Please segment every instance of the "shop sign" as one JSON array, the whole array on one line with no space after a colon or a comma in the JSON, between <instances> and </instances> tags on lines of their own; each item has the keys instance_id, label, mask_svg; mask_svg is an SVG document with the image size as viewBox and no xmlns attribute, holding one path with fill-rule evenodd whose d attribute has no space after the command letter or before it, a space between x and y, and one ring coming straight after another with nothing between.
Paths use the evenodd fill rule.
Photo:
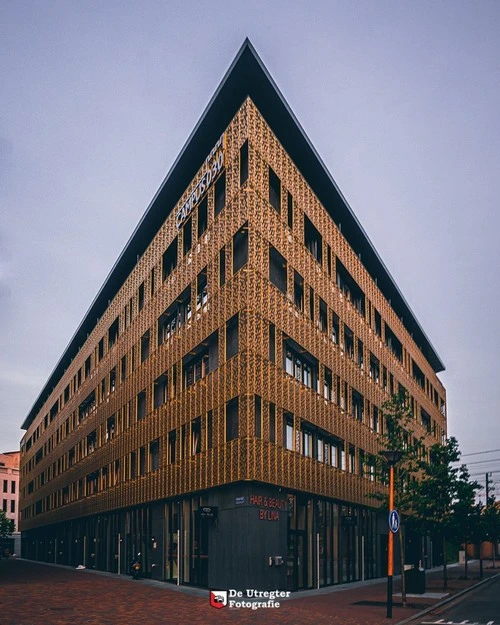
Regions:
<instances>
[{"instance_id":1,"label":"shop sign","mask_svg":"<svg viewBox=\"0 0 500 625\"><path fill-rule=\"evenodd\" d=\"M235 504L237 505L241 505L245 503L245 498L244 496L240 496L235 498Z\"/></svg>"},{"instance_id":2,"label":"shop sign","mask_svg":"<svg viewBox=\"0 0 500 625\"><path fill-rule=\"evenodd\" d=\"M218 507L216 506L206 506L199 509L199 515L201 519L217 519L218 515Z\"/></svg>"},{"instance_id":3,"label":"shop sign","mask_svg":"<svg viewBox=\"0 0 500 625\"><path fill-rule=\"evenodd\" d=\"M251 494L250 497L250 504L259 507L259 520L275 521L279 521L280 515L280 511L287 511L287 501L288 500Z\"/></svg>"},{"instance_id":4,"label":"shop sign","mask_svg":"<svg viewBox=\"0 0 500 625\"><path fill-rule=\"evenodd\" d=\"M202 173L193 191L177 212L176 217L176 224L178 230L183 224L190 215L208 189L209 189L223 169L224 165L224 135L222 135L217 142L205 160Z\"/></svg>"}]
</instances>

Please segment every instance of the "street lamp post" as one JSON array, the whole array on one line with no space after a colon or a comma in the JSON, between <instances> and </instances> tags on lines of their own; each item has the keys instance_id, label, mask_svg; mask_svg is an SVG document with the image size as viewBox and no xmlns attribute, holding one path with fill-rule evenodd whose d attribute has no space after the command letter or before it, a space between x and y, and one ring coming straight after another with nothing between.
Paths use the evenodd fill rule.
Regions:
<instances>
[{"instance_id":1,"label":"street lamp post","mask_svg":"<svg viewBox=\"0 0 500 625\"><path fill-rule=\"evenodd\" d=\"M394 465L399 462L403 454L403 451L381 451L380 453L385 459L389 467L389 521L388 544L388 553L387 596L387 618L392 618L393 575L394 555L394 534L399 528L394 530L391 525L391 517L394 511Z\"/></svg>"}]
</instances>

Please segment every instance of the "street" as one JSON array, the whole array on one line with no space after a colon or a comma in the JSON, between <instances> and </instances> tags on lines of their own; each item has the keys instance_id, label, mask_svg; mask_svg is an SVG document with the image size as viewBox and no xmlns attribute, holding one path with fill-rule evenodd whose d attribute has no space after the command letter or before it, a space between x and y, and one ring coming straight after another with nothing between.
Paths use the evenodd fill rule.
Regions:
<instances>
[{"instance_id":1,"label":"street","mask_svg":"<svg viewBox=\"0 0 500 625\"><path fill-rule=\"evenodd\" d=\"M500 578L496 578L489 583L473 591L455 605L448 608L444 608L432 613L421 621L420 625L500 625Z\"/></svg>"}]
</instances>

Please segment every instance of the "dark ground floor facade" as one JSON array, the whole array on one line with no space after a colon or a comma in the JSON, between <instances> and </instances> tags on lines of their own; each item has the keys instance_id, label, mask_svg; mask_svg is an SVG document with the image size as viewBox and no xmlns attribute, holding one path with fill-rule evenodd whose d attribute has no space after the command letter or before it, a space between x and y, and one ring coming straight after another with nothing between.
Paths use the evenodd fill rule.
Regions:
<instances>
[{"instance_id":1,"label":"dark ground floor facade","mask_svg":"<svg viewBox=\"0 0 500 625\"><path fill-rule=\"evenodd\" d=\"M183 497L70 521L22 532L22 557L76 567L80 565L90 568L124 574L129 573L132 560L139 552L143 576L168 582L214 588L299 590L385 576L387 569L387 515L371 508L355 506L306 494L288 492L265 484L243 482ZM411 539L407 541L406 560L411 562L421 560L421 543Z\"/></svg>"}]
</instances>

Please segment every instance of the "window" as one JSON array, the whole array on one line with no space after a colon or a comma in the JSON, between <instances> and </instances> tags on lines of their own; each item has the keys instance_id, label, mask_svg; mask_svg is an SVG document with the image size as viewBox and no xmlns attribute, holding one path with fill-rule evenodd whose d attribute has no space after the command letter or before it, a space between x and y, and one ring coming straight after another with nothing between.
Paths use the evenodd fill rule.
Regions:
<instances>
[{"instance_id":1,"label":"window","mask_svg":"<svg viewBox=\"0 0 500 625\"><path fill-rule=\"evenodd\" d=\"M130 478L133 479L137 477L137 455L135 451L134 451L130 453Z\"/></svg>"},{"instance_id":2,"label":"window","mask_svg":"<svg viewBox=\"0 0 500 625\"><path fill-rule=\"evenodd\" d=\"M229 441L238 438L238 397L237 397L226 403L226 441Z\"/></svg>"},{"instance_id":3,"label":"window","mask_svg":"<svg viewBox=\"0 0 500 625\"><path fill-rule=\"evenodd\" d=\"M233 237L233 274L236 274L243 266L247 264L248 260L249 245L248 238L248 223L245 223Z\"/></svg>"},{"instance_id":4,"label":"window","mask_svg":"<svg viewBox=\"0 0 500 625\"><path fill-rule=\"evenodd\" d=\"M363 347L363 343L359 338L357 341L357 362L358 366L362 369L364 368L364 360Z\"/></svg>"},{"instance_id":5,"label":"window","mask_svg":"<svg viewBox=\"0 0 500 625\"><path fill-rule=\"evenodd\" d=\"M360 314L365 315L365 297L364 293L351 275L337 258L336 264L337 274L337 285L339 289L344 295L348 301L350 301Z\"/></svg>"},{"instance_id":6,"label":"window","mask_svg":"<svg viewBox=\"0 0 500 625\"><path fill-rule=\"evenodd\" d=\"M286 294L287 280L287 261L273 246L269 246L269 277L271 282L281 291Z\"/></svg>"},{"instance_id":7,"label":"window","mask_svg":"<svg viewBox=\"0 0 500 625\"><path fill-rule=\"evenodd\" d=\"M13 480L11 480L11 494L15 494L16 492L16 482Z\"/></svg>"},{"instance_id":8,"label":"window","mask_svg":"<svg viewBox=\"0 0 500 625\"><path fill-rule=\"evenodd\" d=\"M151 270L150 275L150 295L151 299L154 295L155 289L155 270L154 266Z\"/></svg>"},{"instance_id":9,"label":"window","mask_svg":"<svg viewBox=\"0 0 500 625\"><path fill-rule=\"evenodd\" d=\"M269 403L269 438L271 443L276 443L276 407L274 403Z\"/></svg>"},{"instance_id":10,"label":"window","mask_svg":"<svg viewBox=\"0 0 500 625\"><path fill-rule=\"evenodd\" d=\"M178 241L177 236L169 246L163 255L162 262L162 280L165 281L170 275L173 271L177 265L178 245Z\"/></svg>"},{"instance_id":11,"label":"window","mask_svg":"<svg viewBox=\"0 0 500 625\"><path fill-rule=\"evenodd\" d=\"M213 445L213 416L212 411L208 411L207 416L207 449L211 449Z\"/></svg>"},{"instance_id":12,"label":"window","mask_svg":"<svg viewBox=\"0 0 500 625\"><path fill-rule=\"evenodd\" d=\"M143 309L144 305L144 296L145 298L144 292L145 290L144 283L143 281L139 287L138 294L138 305L139 311Z\"/></svg>"},{"instance_id":13,"label":"window","mask_svg":"<svg viewBox=\"0 0 500 625\"><path fill-rule=\"evenodd\" d=\"M302 276L295 271L294 272L294 303L298 308L302 313L304 309L304 282Z\"/></svg>"},{"instance_id":14,"label":"window","mask_svg":"<svg viewBox=\"0 0 500 625\"><path fill-rule=\"evenodd\" d=\"M208 301L207 271L207 267L204 267L198 275L197 278L197 289L196 306L196 310L204 309Z\"/></svg>"},{"instance_id":15,"label":"window","mask_svg":"<svg viewBox=\"0 0 500 625\"><path fill-rule=\"evenodd\" d=\"M6 493L8 492L8 480L3 479L3 492Z\"/></svg>"},{"instance_id":16,"label":"window","mask_svg":"<svg viewBox=\"0 0 500 625\"><path fill-rule=\"evenodd\" d=\"M429 414L422 408L421 409L421 424L426 430L429 434L431 431L431 418Z\"/></svg>"},{"instance_id":17,"label":"window","mask_svg":"<svg viewBox=\"0 0 500 625\"><path fill-rule=\"evenodd\" d=\"M381 424L379 416L379 411L377 406L373 406L372 408L373 412L372 421L372 430L378 433L381 433Z\"/></svg>"},{"instance_id":18,"label":"window","mask_svg":"<svg viewBox=\"0 0 500 625\"><path fill-rule=\"evenodd\" d=\"M292 196L288 191L287 196L287 220L288 226L291 230L293 227L293 198Z\"/></svg>"},{"instance_id":19,"label":"window","mask_svg":"<svg viewBox=\"0 0 500 625\"><path fill-rule=\"evenodd\" d=\"M362 422L364 417L364 400L363 396L359 392L352 388L351 406L352 410L352 414L354 418Z\"/></svg>"},{"instance_id":20,"label":"window","mask_svg":"<svg viewBox=\"0 0 500 625\"><path fill-rule=\"evenodd\" d=\"M338 316L334 311L332 314L332 319L331 340L336 344L340 343L339 342L339 331L340 321Z\"/></svg>"},{"instance_id":21,"label":"window","mask_svg":"<svg viewBox=\"0 0 500 625\"><path fill-rule=\"evenodd\" d=\"M115 391L116 387L116 367L114 367L110 372L110 392L112 393Z\"/></svg>"},{"instance_id":22,"label":"window","mask_svg":"<svg viewBox=\"0 0 500 625\"><path fill-rule=\"evenodd\" d=\"M94 411L96 407L96 402L95 391L94 389L87 397L79 406L78 417L78 421L79 423L90 415L90 413Z\"/></svg>"},{"instance_id":23,"label":"window","mask_svg":"<svg viewBox=\"0 0 500 625\"><path fill-rule=\"evenodd\" d=\"M309 316L312 321L314 321L315 315L315 302L314 289L311 287L309 287Z\"/></svg>"},{"instance_id":24,"label":"window","mask_svg":"<svg viewBox=\"0 0 500 625\"><path fill-rule=\"evenodd\" d=\"M107 442L113 439L115 435L115 428L116 420L114 415L107 419L106 426L106 442Z\"/></svg>"},{"instance_id":25,"label":"window","mask_svg":"<svg viewBox=\"0 0 500 625\"><path fill-rule=\"evenodd\" d=\"M191 288L189 285L176 299L162 314L158 320L158 346L169 340L172 335L185 323L191 319Z\"/></svg>"},{"instance_id":26,"label":"window","mask_svg":"<svg viewBox=\"0 0 500 625\"><path fill-rule=\"evenodd\" d=\"M127 357L126 355L122 357L121 362L121 379L122 383L126 378L127 374Z\"/></svg>"},{"instance_id":27,"label":"window","mask_svg":"<svg viewBox=\"0 0 500 625\"><path fill-rule=\"evenodd\" d=\"M319 232L312 223L304 213L304 243L306 247L316 260L321 264L322 262L322 238Z\"/></svg>"},{"instance_id":28,"label":"window","mask_svg":"<svg viewBox=\"0 0 500 625\"><path fill-rule=\"evenodd\" d=\"M327 268L328 276L331 277L332 273L332 253L331 248L329 244L327 244Z\"/></svg>"},{"instance_id":29,"label":"window","mask_svg":"<svg viewBox=\"0 0 500 625\"><path fill-rule=\"evenodd\" d=\"M248 178L249 167L248 140L246 140L240 149L240 187L244 184Z\"/></svg>"},{"instance_id":30,"label":"window","mask_svg":"<svg viewBox=\"0 0 500 625\"><path fill-rule=\"evenodd\" d=\"M254 422L255 430L255 437L261 438L262 434L262 404L261 397L255 394L255 424Z\"/></svg>"},{"instance_id":31,"label":"window","mask_svg":"<svg viewBox=\"0 0 500 625\"><path fill-rule=\"evenodd\" d=\"M279 178L270 166L269 169L269 202L274 209L280 214L281 208L281 183Z\"/></svg>"},{"instance_id":32,"label":"window","mask_svg":"<svg viewBox=\"0 0 500 625\"><path fill-rule=\"evenodd\" d=\"M91 356L90 356L86 359L84 367L84 373L85 379L90 375L91 371Z\"/></svg>"},{"instance_id":33,"label":"window","mask_svg":"<svg viewBox=\"0 0 500 625\"><path fill-rule=\"evenodd\" d=\"M169 431L168 440L168 464L172 464L176 462L176 430Z\"/></svg>"},{"instance_id":34,"label":"window","mask_svg":"<svg viewBox=\"0 0 500 625\"><path fill-rule=\"evenodd\" d=\"M269 360L273 363L275 363L276 353L275 327L275 325L273 324L269 324Z\"/></svg>"},{"instance_id":35,"label":"window","mask_svg":"<svg viewBox=\"0 0 500 625\"><path fill-rule=\"evenodd\" d=\"M98 346L98 361L99 361L103 358L104 354L104 338L103 338L99 341Z\"/></svg>"},{"instance_id":36,"label":"window","mask_svg":"<svg viewBox=\"0 0 500 625\"><path fill-rule=\"evenodd\" d=\"M375 323L375 332L380 338L382 334L382 325L381 316L379 312L375 309L374 319Z\"/></svg>"},{"instance_id":37,"label":"window","mask_svg":"<svg viewBox=\"0 0 500 625\"><path fill-rule=\"evenodd\" d=\"M146 473L146 448L144 447L140 447L139 452L139 475L143 477Z\"/></svg>"},{"instance_id":38,"label":"window","mask_svg":"<svg viewBox=\"0 0 500 625\"><path fill-rule=\"evenodd\" d=\"M288 450L294 451L294 438L293 415L290 413L286 412L283 414L284 432L284 447Z\"/></svg>"},{"instance_id":39,"label":"window","mask_svg":"<svg viewBox=\"0 0 500 625\"><path fill-rule=\"evenodd\" d=\"M94 452L97 448L97 431L95 430L86 436L86 455L88 455Z\"/></svg>"},{"instance_id":40,"label":"window","mask_svg":"<svg viewBox=\"0 0 500 625\"><path fill-rule=\"evenodd\" d=\"M205 196L198 206L198 219L197 230L198 238L207 230L208 222L208 200L206 194Z\"/></svg>"},{"instance_id":41,"label":"window","mask_svg":"<svg viewBox=\"0 0 500 625\"><path fill-rule=\"evenodd\" d=\"M396 336L392 331L388 324L385 324L385 341L388 348L395 357L402 363L402 344Z\"/></svg>"},{"instance_id":42,"label":"window","mask_svg":"<svg viewBox=\"0 0 500 625\"><path fill-rule=\"evenodd\" d=\"M138 421L143 419L146 415L146 391L144 390L137 395L137 419Z\"/></svg>"},{"instance_id":43,"label":"window","mask_svg":"<svg viewBox=\"0 0 500 625\"><path fill-rule=\"evenodd\" d=\"M109 328L108 333L108 347L111 348L115 344L118 337L119 331L119 318L117 317L114 321Z\"/></svg>"},{"instance_id":44,"label":"window","mask_svg":"<svg viewBox=\"0 0 500 625\"><path fill-rule=\"evenodd\" d=\"M354 360L354 336L352 330L344 323L344 351L350 358Z\"/></svg>"},{"instance_id":45,"label":"window","mask_svg":"<svg viewBox=\"0 0 500 625\"><path fill-rule=\"evenodd\" d=\"M419 385L423 390L425 387L425 377L422 371L418 366L412 358L412 375L414 379Z\"/></svg>"},{"instance_id":46,"label":"window","mask_svg":"<svg viewBox=\"0 0 500 625\"><path fill-rule=\"evenodd\" d=\"M319 315L320 313L319 322L319 326L322 332L326 333L328 328L327 317L327 305L325 301L321 298L319 298Z\"/></svg>"},{"instance_id":47,"label":"window","mask_svg":"<svg viewBox=\"0 0 500 625\"><path fill-rule=\"evenodd\" d=\"M192 247L192 218L190 218L183 224L183 255L186 255Z\"/></svg>"},{"instance_id":48,"label":"window","mask_svg":"<svg viewBox=\"0 0 500 625\"><path fill-rule=\"evenodd\" d=\"M369 374L371 379L377 384L379 383L380 369L380 361L375 355L370 352L370 369Z\"/></svg>"},{"instance_id":49,"label":"window","mask_svg":"<svg viewBox=\"0 0 500 625\"><path fill-rule=\"evenodd\" d=\"M329 368L325 367L324 370L324 385L323 394L325 399L329 401L334 401L333 388L333 379L332 372Z\"/></svg>"},{"instance_id":50,"label":"window","mask_svg":"<svg viewBox=\"0 0 500 625\"><path fill-rule=\"evenodd\" d=\"M201 419L202 418L198 417L192 421L191 426L191 455L195 455L201 452Z\"/></svg>"},{"instance_id":51,"label":"window","mask_svg":"<svg viewBox=\"0 0 500 625\"><path fill-rule=\"evenodd\" d=\"M313 434L311 430L305 426L301 426L301 452L304 456L313 457Z\"/></svg>"},{"instance_id":52,"label":"window","mask_svg":"<svg viewBox=\"0 0 500 625\"><path fill-rule=\"evenodd\" d=\"M239 317L237 313L227 322L226 327L226 360L228 360L237 354L239 349L239 334L238 327Z\"/></svg>"},{"instance_id":53,"label":"window","mask_svg":"<svg viewBox=\"0 0 500 625\"><path fill-rule=\"evenodd\" d=\"M153 389L153 393L154 409L158 408L166 402L168 398L168 378L166 372L160 376L154 381Z\"/></svg>"},{"instance_id":54,"label":"window","mask_svg":"<svg viewBox=\"0 0 500 625\"><path fill-rule=\"evenodd\" d=\"M221 212L225 205L226 199L226 175L224 171L219 177L215 184L215 192L214 211L215 217Z\"/></svg>"},{"instance_id":55,"label":"window","mask_svg":"<svg viewBox=\"0 0 500 625\"><path fill-rule=\"evenodd\" d=\"M226 278L226 260L225 247L224 247L220 250L219 255L219 286L221 286L225 284Z\"/></svg>"},{"instance_id":56,"label":"window","mask_svg":"<svg viewBox=\"0 0 500 625\"><path fill-rule=\"evenodd\" d=\"M141 338L141 363L145 361L149 356L150 352L150 332L149 330L145 332Z\"/></svg>"},{"instance_id":57,"label":"window","mask_svg":"<svg viewBox=\"0 0 500 625\"><path fill-rule=\"evenodd\" d=\"M310 354L301 348L300 346L290 339L285 341L284 350L284 366L286 373L291 374L296 380L317 391L318 377L318 361Z\"/></svg>"},{"instance_id":58,"label":"window","mask_svg":"<svg viewBox=\"0 0 500 625\"><path fill-rule=\"evenodd\" d=\"M187 388L206 376L218 366L218 332L216 331L205 341L200 344L184 357L183 362L184 388Z\"/></svg>"},{"instance_id":59,"label":"window","mask_svg":"<svg viewBox=\"0 0 500 625\"><path fill-rule=\"evenodd\" d=\"M15 513L15 500L11 500L10 505L10 511L11 513Z\"/></svg>"}]
</instances>

